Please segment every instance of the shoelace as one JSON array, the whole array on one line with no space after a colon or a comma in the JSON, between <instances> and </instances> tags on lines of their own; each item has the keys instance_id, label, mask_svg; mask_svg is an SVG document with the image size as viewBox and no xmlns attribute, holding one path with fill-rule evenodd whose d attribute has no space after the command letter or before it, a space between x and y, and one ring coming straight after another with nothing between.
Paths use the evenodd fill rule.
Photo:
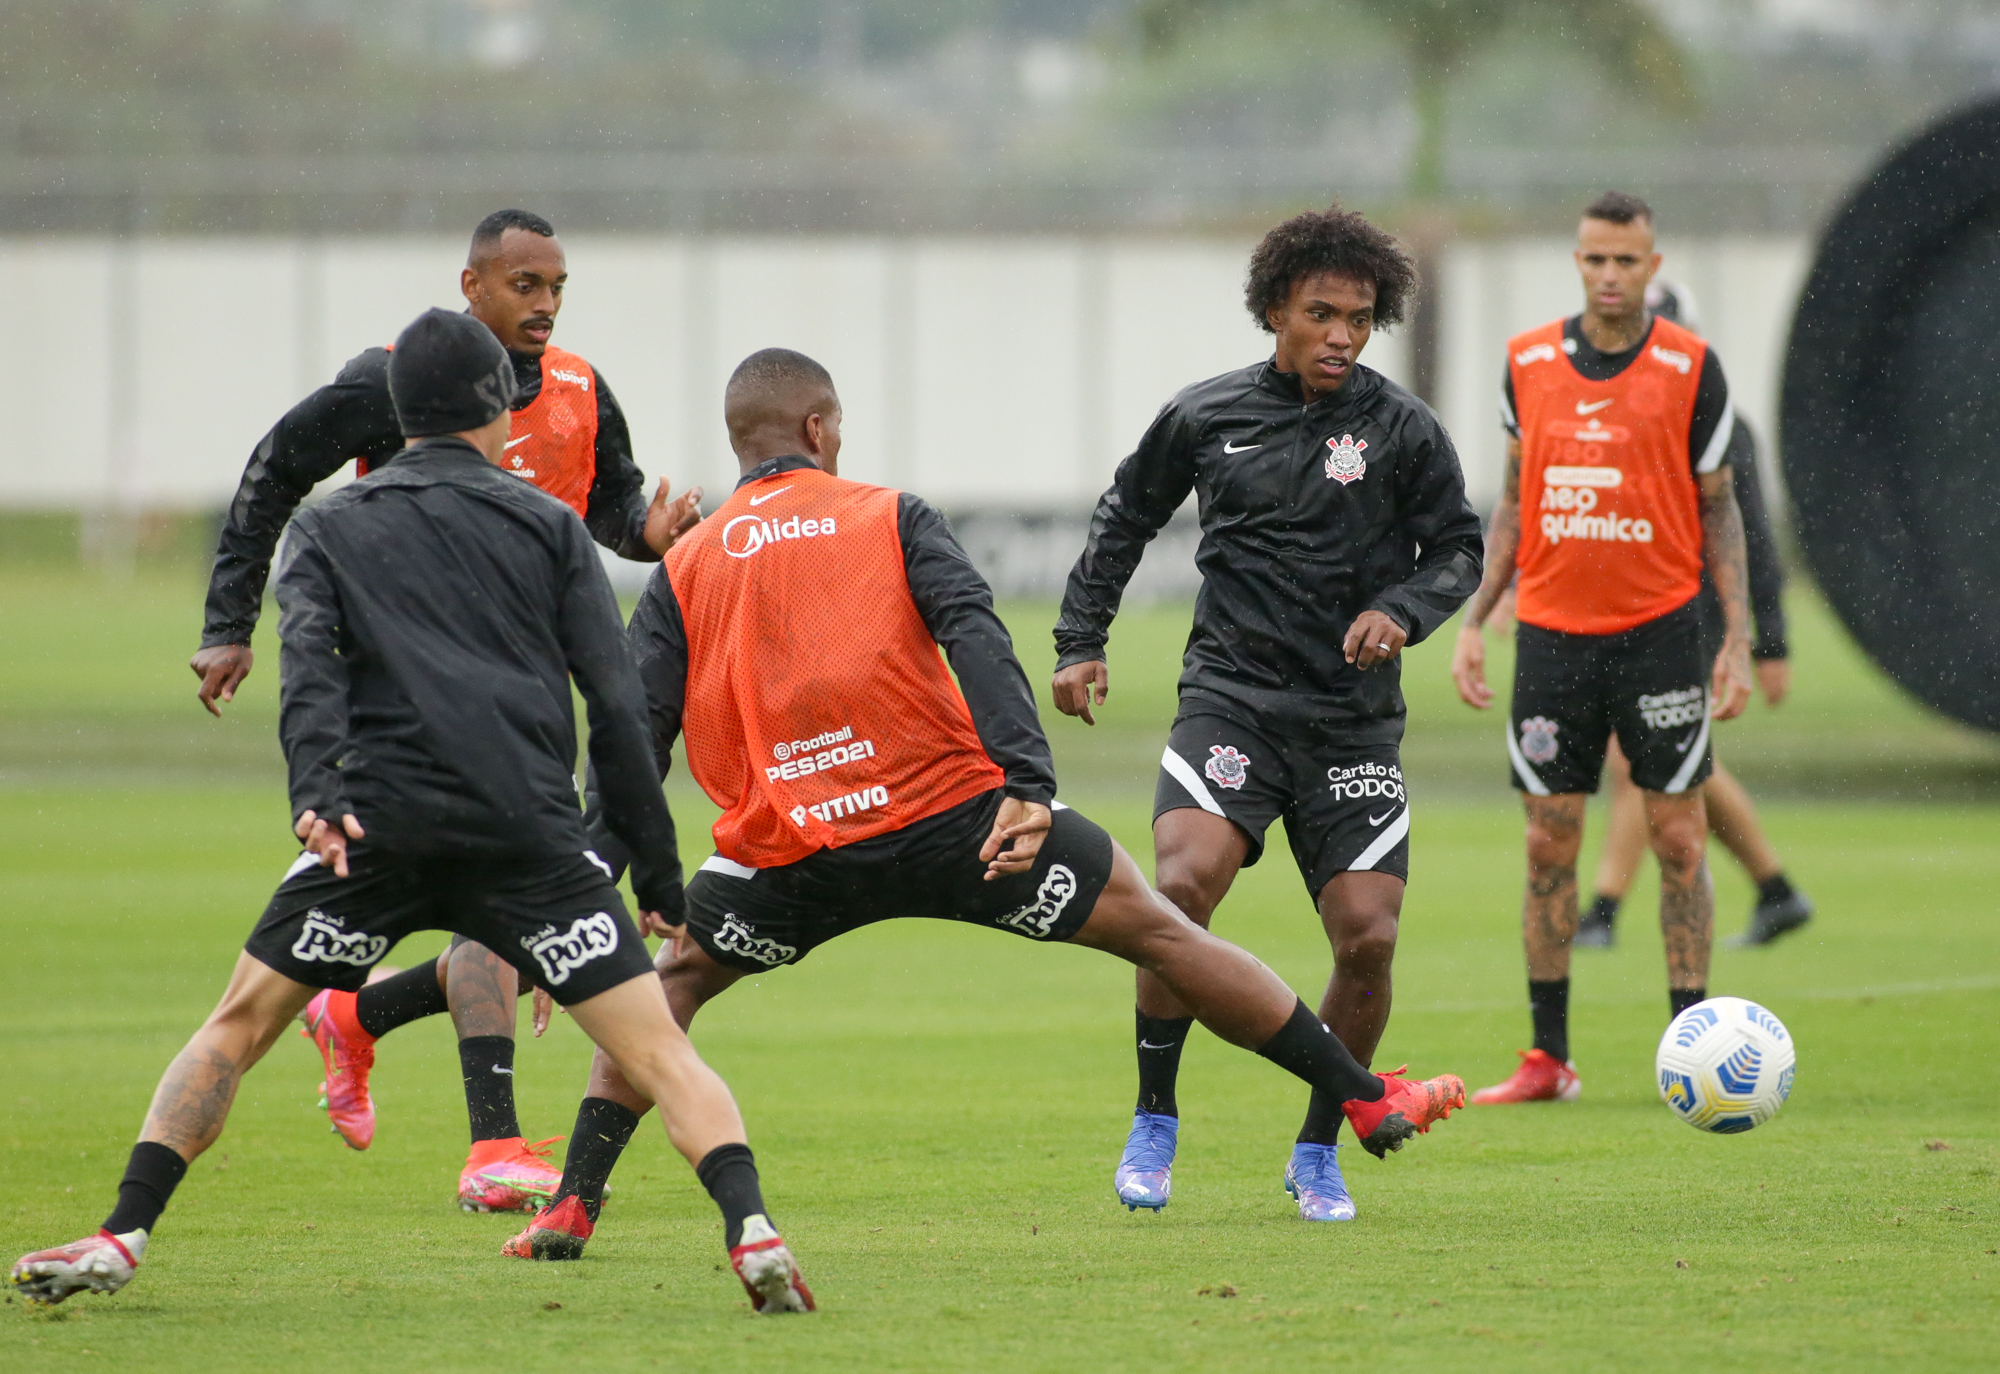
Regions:
<instances>
[{"instance_id":1,"label":"shoelace","mask_svg":"<svg viewBox=\"0 0 2000 1374\"><path fill-rule=\"evenodd\" d=\"M1172 1153L1164 1128L1149 1120L1145 1125L1145 1137L1136 1150L1130 1167L1136 1172L1159 1172L1170 1168Z\"/></svg>"},{"instance_id":2,"label":"shoelace","mask_svg":"<svg viewBox=\"0 0 2000 1374\"><path fill-rule=\"evenodd\" d=\"M524 1142L520 1150L513 1158L512 1162L529 1162L546 1165L552 1164L552 1146L567 1138L563 1136L556 1136L531 1145Z\"/></svg>"},{"instance_id":3,"label":"shoelace","mask_svg":"<svg viewBox=\"0 0 2000 1374\"><path fill-rule=\"evenodd\" d=\"M1294 1181L1302 1191L1315 1193L1330 1197L1345 1191L1344 1184L1337 1189L1328 1182L1329 1172L1337 1178L1337 1157L1331 1148L1322 1151L1316 1150L1312 1152L1307 1166L1304 1171L1294 1170Z\"/></svg>"}]
</instances>

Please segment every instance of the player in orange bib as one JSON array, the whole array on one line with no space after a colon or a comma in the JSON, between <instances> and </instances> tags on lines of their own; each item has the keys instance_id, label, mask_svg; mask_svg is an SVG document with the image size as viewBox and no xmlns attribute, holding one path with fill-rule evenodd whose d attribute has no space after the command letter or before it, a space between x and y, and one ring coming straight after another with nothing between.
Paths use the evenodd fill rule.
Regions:
<instances>
[{"instance_id":1,"label":"player in orange bib","mask_svg":"<svg viewBox=\"0 0 2000 1374\"><path fill-rule=\"evenodd\" d=\"M663 479L649 504L621 408L590 363L549 343L568 278L565 254L547 219L512 208L491 213L475 228L459 284L470 314L496 336L509 354L516 390L501 468L561 500L581 517L597 543L637 562L657 560L698 516L699 489L673 501ZM335 1130L355 1150L371 1145L376 1121L368 1082L376 1038L414 1019L450 1010L458 1031L472 1142L459 1181L459 1202L469 1210L532 1210L548 1197L558 1173L524 1138L516 1114L512 1069L519 978L500 956L460 938L441 959L374 982L360 992L330 991L313 1001L302 1019L321 1052L326 1076L322 1096ZM289 518L312 488L352 461L363 474L393 458L404 446L388 385L391 352L372 347L349 361L334 382L296 404L259 442L248 464L223 529L210 582L201 648L191 661L203 704L216 715L252 668L251 640L275 546Z\"/></svg>"},{"instance_id":2,"label":"player in orange bib","mask_svg":"<svg viewBox=\"0 0 2000 1374\"><path fill-rule=\"evenodd\" d=\"M684 727L689 770L723 813L713 830L716 851L687 885L685 910L657 964L676 1018L685 1027L700 1007L744 977L798 962L825 941L884 918L935 917L1104 950L1152 972L1215 1034L1292 1072L1339 1103L1365 1148L1380 1157L1463 1103L1463 1084L1450 1074L1423 1082L1369 1073L1281 980L1250 955L1195 925L1149 886L1134 861L1099 826L1058 802L1050 754L1029 686L985 584L938 513L915 496L838 477L840 407L830 376L808 357L774 348L747 358L727 386L727 424L743 477L732 496L675 549L648 585L628 631L650 704L656 761L663 777ZM600 1055L574 1129L558 1199L505 1248L518 1257L577 1258L593 1229L604 1183L649 1101ZM620 846L592 830L614 867Z\"/></svg>"},{"instance_id":3,"label":"player in orange bib","mask_svg":"<svg viewBox=\"0 0 2000 1374\"><path fill-rule=\"evenodd\" d=\"M1487 536L1485 578L1467 610L1451 666L1461 699L1484 710L1494 697L1485 680L1482 625L1518 572L1516 674L1507 744L1514 784L1525 796L1529 872L1523 918L1534 1041L1511 1078L1474 1095L1475 1104L1576 1098L1581 1084L1569 1051L1567 1017L1571 947L1579 920L1576 872L1587 795L1598 789L1609 737L1615 732L1644 798L1649 838L1662 874L1661 916L1673 1013L1706 998L1714 899L1705 862L1707 826L1701 785L1711 772L1710 721L1740 715L1751 694L1745 539L1726 454L1735 421L1720 363L1699 336L1647 311L1644 291L1659 266L1650 207L1636 197L1612 191L1591 204L1582 216L1576 259L1587 297L1582 314L1520 335L1509 342L1502 414L1510 433L1504 494ZM1704 662L1700 591L1706 566L1725 613L1723 643L1712 664Z\"/></svg>"}]
</instances>

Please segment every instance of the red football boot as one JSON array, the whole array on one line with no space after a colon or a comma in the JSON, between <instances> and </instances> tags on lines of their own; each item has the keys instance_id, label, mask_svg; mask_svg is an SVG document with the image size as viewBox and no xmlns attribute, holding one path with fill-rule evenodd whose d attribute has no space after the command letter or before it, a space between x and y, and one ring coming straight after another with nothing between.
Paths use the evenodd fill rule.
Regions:
<instances>
[{"instance_id":1,"label":"red football boot","mask_svg":"<svg viewBox=\"0 0 2000 1374\"><path fill-rule=\"evenodd\" d=\"M505 1244L501 1253L506 1256L551 1261L580 1259L586 1242L595 1230L580 1199L573 1194L539 1211L524 1230Z\"/></svg>"},{"instance_id":2,"label":"red football boot","mask_svg":"<svg viewBox=\"0 0 2000 1374\"><path fill-rule=\"evenodd\" d=\"M1407 1065L1381 1076L1386 1089L1382 1098L1373 1102L1350 1100L1343 1104L1343 1111L1364 1148L1379 1159L1398 1149L1415 1134L1427 1133L1432 1124L1448 1117L1452 1110L1465 1106L1465 1090L1462 1078L1449 1074L1422 1081L1411 1081L1404 1077Z\"/></svg>"},{"instance_id":3,"label":"red football boot","mask_svg":"<svg viewBox=\"0 0 2000 1374\"><path fill-rule=\"evenodd\" d=\"M300 1014L301 1034L315 1042L322 1056L326 1074L320 1105L327 1109L333 1128L352 1149L367 1150L375 1132L375 1113L369 1091L368 1077L374 1062L374 1038L361 1028L355 1013L356 994L326 989L317 994Z\"/></svg>"},{"instance_id":4,"label":"red football boot","mask_svg":"<svg viewBox=\"0 0 2000 1374\"><path fill-rule=\"evenodd\" d=\"M1470 1099L1474 1105L1487 1105L1542 1101L1575 1101L1580 1095L1580 1079L1573 1062L1564 1063L1538 1048L1519 1052L1521 1063L1510 1077L1498 1084L1479 1090Z\"/></svg>"}]
</instances>

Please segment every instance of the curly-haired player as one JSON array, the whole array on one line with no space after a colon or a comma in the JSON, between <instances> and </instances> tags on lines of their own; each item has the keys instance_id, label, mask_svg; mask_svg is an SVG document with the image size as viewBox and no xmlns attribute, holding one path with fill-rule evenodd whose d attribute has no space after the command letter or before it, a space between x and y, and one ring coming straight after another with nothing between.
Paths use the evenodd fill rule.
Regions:
<instances>
[{"instance_id":1,"label":"curly-haired player","mask_svg":"<svg viewBox=\"0 0 2000 1374\"><path fill-rule=\"evenodd\" d=\"M1337 206L1296 216L1271 230L1251 256L1245 306L1276 342L1272 358L1188 387L1166 405L1102 496L1060 610L1054 703L1089 724L1108 696L1107 631L1145 546L1192 492L1199 492L1201 589L1156 794L1154 831L1159 889L1204 927L1241 868L1258 860L1269 824L1279 816L1333 951L1333 973L1318 1014L1361 1064L1369 1064L1390 1013L1390 973L1408 864L1409 805L1398 756L1405 712L1399 688L1399 651L1436 631L1480 583L1481 524L1466 502L1457 454L1435 414L1407 392L1357 361L1375 326L1399 323L1418 285L1413 263L1388 233ZM1138 1110L1114 1186L1131 1208L1166 1206L1179 1125L1175 1083L1190 1011L1144 969L1137 982ZM1306 1220L1346 1220L1356 1213L1335 1161L1341 1105L1315 1093L1284 1178Z\"/></svg>"}]
</instances>

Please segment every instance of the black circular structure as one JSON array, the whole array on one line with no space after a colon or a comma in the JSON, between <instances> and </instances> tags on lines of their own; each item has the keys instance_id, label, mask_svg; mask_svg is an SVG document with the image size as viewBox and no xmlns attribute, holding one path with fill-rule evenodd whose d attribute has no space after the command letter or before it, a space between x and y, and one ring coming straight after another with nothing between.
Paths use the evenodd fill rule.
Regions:
<instances>
[{"instance_id":1,"label":"black circular structure","mask_svg":"<svg viewBox=\"0 0 2000 1374\"><path fill-rule=\"evenodd\" d=\"M1930 128L1876 169L1840 210L1824 237L1797 311L1786 358L1782 403L1784 465L1805 558L1834 609L1868 654L1908 691L1962 722L2000 730L2000 101L1963 110Z\"/></svg>"}]
</instances>

